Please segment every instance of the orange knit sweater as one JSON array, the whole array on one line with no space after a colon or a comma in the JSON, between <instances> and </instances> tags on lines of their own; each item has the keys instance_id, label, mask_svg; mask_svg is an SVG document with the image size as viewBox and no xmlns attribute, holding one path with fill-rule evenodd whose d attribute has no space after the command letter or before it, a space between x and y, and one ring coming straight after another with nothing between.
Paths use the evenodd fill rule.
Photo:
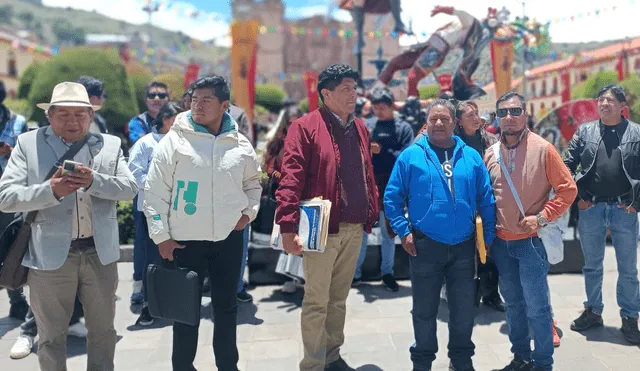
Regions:
<instances>
[{"instance_id":1,"label":"orange knit sweater","mask_svg":"<svg viewBox=\"0 0 640 371\"><path fill-rule=\"evenodd\" d=\"M514 159L510 160L509 151L504 145L500 145L502 158L508 168L511 161L515 162L514 170L510 175L521 200L527 216L541 214L549 221L559 218L572 204L577 194L577 187L568 169L554 146L541 137L533 133L528 133L522 143L517 147ZM492 150L486 150L484 161L489 171L496 200L497 216L496 232L498 237L504 240L518 240L535 236L536 234L527 234L517 225L523 217L519 210L512 193ZM554 199L549 199L549 194L553 188L556 193Z\"/></svg>"}]
</instances>

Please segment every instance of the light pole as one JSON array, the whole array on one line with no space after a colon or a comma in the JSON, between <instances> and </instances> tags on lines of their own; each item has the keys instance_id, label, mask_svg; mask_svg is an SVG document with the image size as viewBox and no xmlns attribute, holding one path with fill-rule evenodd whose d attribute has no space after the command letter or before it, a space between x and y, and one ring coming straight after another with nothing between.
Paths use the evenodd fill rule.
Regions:
<instances>
[{"instance_id":1,"label":"light pole","mask_svg":"<svg viewBox=\"0 0 640 371\"><path fill-rule=\"evenodd\" d=\"M149 46L151 46L152 34L151 36L152 18L152 14L159 11L159 3L154 4L153 5L152 0L147 0L147 4L141 9L145 12L148 13L148 36L149 40L148 42Z\"/></svg>"}]
</instances>

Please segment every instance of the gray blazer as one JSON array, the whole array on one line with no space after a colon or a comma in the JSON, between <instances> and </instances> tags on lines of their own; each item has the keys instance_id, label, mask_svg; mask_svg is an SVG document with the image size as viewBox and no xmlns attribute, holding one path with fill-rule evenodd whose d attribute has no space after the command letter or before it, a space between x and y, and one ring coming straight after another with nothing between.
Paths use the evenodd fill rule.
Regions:
<instances>
[{"instance_id":1,"label":"gray blazer","mask_svg":"<svg viewBox=\"0 0 640 371\"><path fill-rule=\"evenodd\" d=\"M20 135L0 182L0 212L24 212L40 210L33 224L29 249L24 258L23 265L32 269L55 270L62 266L66 260L72 239L72 226L71 219L76 197L72 194L58 201L53 194L49 181L42 182L50 170L64 154L67 149L49 126ZM120 138L105 134L93 134L87 143L93 159L93 182L87 192L91 197L92 205L92 220L94 228L94 238L98 255L102 264L106 265L118 260L120 255L116 204L117 200L131 200L137 193L136 182L127 165L122 153Z\"/></svg>"}]
</instances>

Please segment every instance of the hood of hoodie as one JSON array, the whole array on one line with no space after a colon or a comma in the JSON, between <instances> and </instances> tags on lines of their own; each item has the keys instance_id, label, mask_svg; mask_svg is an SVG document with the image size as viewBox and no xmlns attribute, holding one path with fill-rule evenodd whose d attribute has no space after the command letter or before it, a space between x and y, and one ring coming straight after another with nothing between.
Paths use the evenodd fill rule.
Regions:
<instances>
[{"instance_id":1,"label":"hood of hoodie","mask_svg":"<svg viewBox=\"0 0 640 371\"><path fill-rule=\"evenodd\" d=\"M211 135L205 127L195 122L192 117L190 110L179 114L176 118L171 130L181 134L208 135ZM217 137L230 136L237 136L238 130L238 125L231 115L227 112L225 112L222 119L221 130Z\"/></svg>"}]
</instances>

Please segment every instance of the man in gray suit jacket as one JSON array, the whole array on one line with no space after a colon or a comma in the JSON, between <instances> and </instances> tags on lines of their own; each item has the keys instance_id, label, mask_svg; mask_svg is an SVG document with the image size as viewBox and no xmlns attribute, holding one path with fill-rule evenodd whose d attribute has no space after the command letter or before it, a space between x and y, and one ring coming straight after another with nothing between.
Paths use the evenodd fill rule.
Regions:
<instances>
[{"instance_id":1,"label":"man in gray suit jacket","mask_svg":"<svg viewBox=\"0 0 640 371\"><path fill-rule=\"evenodd\" d=\"M114 326L115 308L115 295L118 282L119 239L116 212L116 200L131 200L137 191L137 185L122 154L120 138L105 134L89 134L89 126L93 119L93 112L101 107L91 105L85 87L76 83L65 82L55 86L50 104L37 104L46 111L51 125L21 135L0 181L0 212L20 212L39 211L33 224L29 247L22 264L30 269L27 283L30 288L30 300L37 322L39 334L38 356L41 370L66 370L66 346L67 328L73 311L76 292L83 305L88 332L87 337L88 370L113 371L116 335ZM88 134L87 142L72 159L80 164L71 173L63 174L61 167L49 181L43 180L54 165L61 166L58 161L73 143L84 140Z\"/></svg>"}]
</instances>

